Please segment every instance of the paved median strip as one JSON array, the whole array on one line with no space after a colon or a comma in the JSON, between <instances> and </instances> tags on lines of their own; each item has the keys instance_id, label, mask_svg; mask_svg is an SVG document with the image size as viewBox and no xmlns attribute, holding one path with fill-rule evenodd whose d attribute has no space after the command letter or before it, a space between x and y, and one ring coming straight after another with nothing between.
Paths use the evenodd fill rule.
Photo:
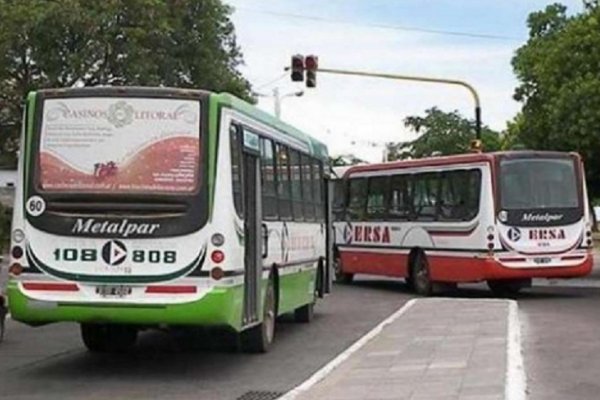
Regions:
<instances>
[{"instance_id":1,"label":"paved median strip","mask_svg":"<svg viewBox=\"0 0 600 400\"><path fill-rule=\"evenodd\" d=\"M283 396L281 400L302 399L426 399L430 398L477 399L522 400L526 398L526 383L520 344L520 328L517 303L511 300L463 299L440 299L415 299L410 301L301 384Z\"/></svg>"}]
</instances>

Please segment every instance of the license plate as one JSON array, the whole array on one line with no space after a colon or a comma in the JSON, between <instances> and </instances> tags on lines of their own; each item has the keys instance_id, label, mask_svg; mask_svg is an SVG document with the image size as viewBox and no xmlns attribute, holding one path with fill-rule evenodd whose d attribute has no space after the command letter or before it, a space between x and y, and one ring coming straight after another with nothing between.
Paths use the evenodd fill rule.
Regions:
<instances>
[{"instance_id":1,"label":"license plate","mask_svg":"<svg viewBox=\"0 0 600 400\"><path fill-rule=\"evenodd\" d=\"M551 262L553 260L549 257L538 257L533 259L536 264L547 264Z\"/></svg>"},{"instance_id":2,"label":"license plate","mask_svg":"<svg viewBox=\"0 0 600 400\"><path fill-rule=\"evenodd\" d=\"M121 298L130 295L132 292L132 287L123 285L103 285L96 287L96 293L103 297L117 297Z\"/></svg>"}]
</instances>

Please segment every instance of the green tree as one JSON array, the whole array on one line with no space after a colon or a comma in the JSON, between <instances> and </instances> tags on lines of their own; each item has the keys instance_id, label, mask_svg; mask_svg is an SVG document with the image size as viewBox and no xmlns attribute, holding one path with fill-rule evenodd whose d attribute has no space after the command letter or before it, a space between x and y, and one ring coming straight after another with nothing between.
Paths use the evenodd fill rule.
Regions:
<instances>
[{"instance_id":1,"label":"green tree","mask_svg":"<svg viewBox=\"0 0 600 400\"><path fill-rule=\"evenodd\" d=\"M14 153L15 143L19 130L23 99L29 91L40 88L103 85L158 85L226 91L250 100L250 86L236 68L243 62L230 17L231 9L219 0L112 0L95 1L75 0L0 0L0 141L4 155Z\"/></svg>"},{"instance_id":2,"label":"green tree","mask_svg":"<svg viewBox=\"0 0 600 400\"><path fill-rule=\"evenodd\" d=\"M366 163L365 161L359 158L352 154L337 155L339 156L330 157L330 164L332 167L349 166Z\"/></svg>"},{"instance_id":3,"label":"green tree","mask_svg":"<svg viewBox=\"0 0 600 400\"><path fill-rule=\"evenodd\" d=\"M515 99L523 103L522 111L509 129L517 141L532 149L571 151L577 151L582 155L586 163L588 187L595 197L600 195L600 7L597 0L585 1L584 11L578 15L568 16L566 7L559 4L550 5L542 11L531 13L528 19L529 38L526 44L517 50L512 62L514 70L521 83L515 90Z\"/></svg>"},{"instance_id":4,"label":"green tree","mask_svg":"<svg viewBox=\"0 0 600 400\"><path fill-rule=\"evenodd\" d=\"M462 117L457 111L445 112L434 107L425 111L425 116L412 116L405 118L404 125L420 135L413 141L387 144L387 160L392 160L412 158L419 158L437 155L446 155L464 153L469 152L471 140L474 139L475 122ZM482 130L482 142L485 151L494 151L500 149L500 137L498 133L483 125Z\"/></svg>"}]
</instances>

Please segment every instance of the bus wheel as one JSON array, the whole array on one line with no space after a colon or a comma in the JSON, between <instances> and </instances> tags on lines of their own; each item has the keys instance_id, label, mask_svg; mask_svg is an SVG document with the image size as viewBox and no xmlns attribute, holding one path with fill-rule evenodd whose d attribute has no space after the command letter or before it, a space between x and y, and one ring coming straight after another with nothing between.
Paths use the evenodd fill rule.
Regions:
<instances>
[{"instance_id":1,"label":"bus wheel","mask_svg":"<svg viewBox=\"0 0 600 400\"><path fill-rule=\"evenodd\" d=\"M294 312L294 319L296 322L303 323L309 323L312 321L314 314L314 302L312 302L296 309Z\"/></svg>"},{"instance_id":2,"label":"bus wheel","mask_svg":"<svg viewBox=\"0 0 600 400\"><path fill-rule=\"evenodd\" d=\"M334 270L336 282L347 284L348 284L352 283L354 275L352 274L346 273L342 271L342 266L340 257L336 257L334 261Z\"/></svg>"},{"instance_id":3,"label":"bus wheel","mask_svg":"<svg viewBox=\"0 0 600 400\"><path fill-rule=\"evenodd\" d=\"M134 327L122 325L94 324L81 324L81 334L83 342L89 351L98 353L107 352L124 352L131 348L137 340L138 330Z\"/></svg>"},{"instance_id":4,"label":"bus wheel","mask_svg":"<svg viewBox=\"0 0 600 400\"><path fill-rule=\"evenodd\" d=\"M430 279L430 273L426 256L423 252L419 251L415 256L412 263L411 268L411 277L410 279L413 287L416 293L422 296L428 296L432 294L433 285Z\"/></svg>"},{"instance_id":5,"label":"bus wheel","mask_svg":"<svg viewBox=\"0 0 600 400\"><path fill-rule=\"evenodd\" d=\"M268 285L266 289L265 298L263 308L263 322L241 333L241 337L242 351L250 353L264 353L268 351L274 339L276 314L276 303L273 279L269 279Z\"/></svg>"},{"instance_id":6,"label":"bus wheel","mask_svg":"<svg viewBox=\"0 0 600 400\"><path fill-rule=\"evenodd\" d=\"M519 280L488 280L487 284L489 288L494 295L498 297L505 297L514 296L518 294L523 287L527 286L527 282Z\"/></svg>"}]
</instances>

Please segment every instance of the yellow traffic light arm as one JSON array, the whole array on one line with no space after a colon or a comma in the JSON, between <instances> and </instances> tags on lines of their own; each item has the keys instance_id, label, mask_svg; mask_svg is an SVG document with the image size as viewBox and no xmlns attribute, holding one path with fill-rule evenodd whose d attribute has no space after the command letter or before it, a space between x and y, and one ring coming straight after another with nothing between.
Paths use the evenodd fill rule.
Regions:
<instances>
[{"instance_id":1,"label":"yellow traffic light arm","mask_svg":"<svg viewBox=\"0 0 600 400\"><path fill-rule=\"evenodd\" d=\"M378 73L358 71L322 68L318 67L317 71L321 73L328 73L342 75L348 75L369 77L389 79L410 81L414 81L432 83L436 83L461 86L467 89L471 94L475 103L476 136L476 138L481 140L481 108L479 95L473 86L468 83L463 81L450 79L414 76L384 73Z\"/></svg>"}]
</instances>

